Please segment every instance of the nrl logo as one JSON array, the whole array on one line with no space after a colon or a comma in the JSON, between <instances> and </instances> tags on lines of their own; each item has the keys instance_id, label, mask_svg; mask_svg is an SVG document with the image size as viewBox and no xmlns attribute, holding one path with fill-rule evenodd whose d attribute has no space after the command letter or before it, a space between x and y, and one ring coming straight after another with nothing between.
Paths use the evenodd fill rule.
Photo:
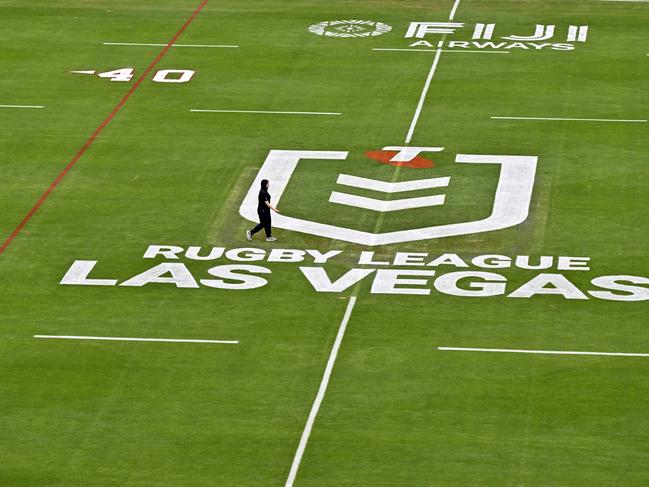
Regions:
<instances>
[{"instance_id":1,"label":"nrl logo","mask_svg":"<svg viewBox=\"0 0 649 487\"><path fill-rule=\"evenodd\" d=\"M389 32L393 29L391 26L380 22L364 20L337 20L323 22L310 26L308 30L312 33L317 35L335 37L367 37L378 36Z\"/></svg>"},{"instance_id":2,"label":"nrl logo","mask_svg":"<svg viewBox=\"0 0 649 487\"><path fill-rule=\"evenodd\" d=\"M336 225L302 219L279 214L273 216L273 225L279 228L369 246L385 245L494 231L518 225L527 219L532 195L538 158L534 156L457 154L454 164L499 165L500 172L489 216L483 219L379 233L373 233ZM279 202L299 163L304 160L308 164L322 164L326 161L346 161L349 153L345 151L317 151L271 150L252 184L239 209L240 215L253 222L257 221L257 192L263 178L273 182L273 201ZM347 193L342 191L331 191L328 203L378 212L406 211L412 209L429 208L433 211L444 211L446 194L385 200ZM390 182L339 173L336 183L345 187L369 190L388 195L449 187L452 177L430 178L398 182ZM423 152L442 152L444 147L386 147L381 151L369 152L367 156L381 162L398 166L415 167L426 167L427 160L419 156Z\"/></svg>"}]
</instances>

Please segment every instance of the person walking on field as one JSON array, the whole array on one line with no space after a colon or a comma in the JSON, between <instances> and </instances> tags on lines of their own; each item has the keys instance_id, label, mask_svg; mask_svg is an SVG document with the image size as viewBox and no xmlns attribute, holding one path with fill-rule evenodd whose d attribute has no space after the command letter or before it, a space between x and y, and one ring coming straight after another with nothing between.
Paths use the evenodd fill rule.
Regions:
<instances>
[{"instance_id":1,"label":"person walking on field","mask_svg":"<svg viewBox=\"0 0 649 487\"><path fill-rule=\"evenodd\" d=\"M271 229L271 215L270 210L280 213L277 208L272 206L270 202L271 201L271 197L268 191L270 185L268 180L265 179L261 181L261 188L258 197L258 203L257 212L259 217L260 223L250 230L246 231L247 240L251 241L254 234L258 232L263 228L265 231L266 237L266 241L270 242L278 240L276 237L272 236Z\"/></svg>"}]
</instances>

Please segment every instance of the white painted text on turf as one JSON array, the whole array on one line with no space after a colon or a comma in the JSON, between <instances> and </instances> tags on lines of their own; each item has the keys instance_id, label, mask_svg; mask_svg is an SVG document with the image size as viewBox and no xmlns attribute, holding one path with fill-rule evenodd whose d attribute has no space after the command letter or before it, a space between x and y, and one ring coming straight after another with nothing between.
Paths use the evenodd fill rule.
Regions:
<instances>
[{"instance_id":1,"label":"white painted text on turf","mask_svg":"<svg viewBox=\"0 0 649 487\"><path fill-rule=\"evenodd\" d=\"M591 277L585 273L591 271L590 258L581 256L510 256L495 254L464 256L455 253L433 254L425 252L395 252L391 255L377 255L372 251L362 251L358 254L335 250L323 252L312 249L266 249L251 247L238 248L164 245L149 245L142 258L156 261L145 270L134 275L107 276L97 269L98 260L75 260L60 280L61 285L118 287L134 288L156 285L163 285L189 289L208 288L223 290L253 290L269 285L273 272L266 264L298 264L298 272L317 293L347 293L358 283L367 282L371 294L428 296L434 293L465 298L491 297L528 298L539 296L552 296L569 300L589 300L593 298L611 301L631 302L649 300L649 277L620 274ZM339 266L344 263L351 263L352 267L341 272ZM338 263L338 271L324 266L332 263ZM282 272L282 279L287 279L281 266L275 273Z\"/></svg>"}]
</instances>

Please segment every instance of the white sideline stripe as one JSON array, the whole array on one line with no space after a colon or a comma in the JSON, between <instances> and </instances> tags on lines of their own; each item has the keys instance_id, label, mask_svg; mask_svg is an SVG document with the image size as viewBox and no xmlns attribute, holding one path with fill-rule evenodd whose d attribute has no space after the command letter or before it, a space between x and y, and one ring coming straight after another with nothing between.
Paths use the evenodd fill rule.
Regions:
<instances>
[{"instance_id":1,"label":"white sideline stripe","mask_svg":"<svg viewBox=\"0 0 649 487\"><path fill-rule=\"evenodd\" d=\"M311 409L289 472L285 487L292 487L294 482L312 429L321 404L325 395L336 358L345 333L346 328L356 301L356 296L351 296L350 300L342 320L321 381L319 389Z\"/></svg>"},{"instance_id":2,"label":"white sideline stripe","mask_svg":"<svg viewBox=\"0 0 649 487\"><path fill-rule=\"evenodd\" d=\"M21 105L0 105L0 108L17 108L36 109L41 109L45 107L43 106L39 106Z\"/></svg>"},{"instance_id":3,"label":"white sideline stripe","mask_svg":"<svg viewBox=\"0 0 649 487\"><path fill-rule=\"evenodd\" d=\"M393 193L445 187L449 186L450 177L433 178L398 182L387 182L344 174L338 174L337 184L354 187L389 193Z\"/></svg>"},{"instance_id":4,"label":"white sideline stripe","mask_svg":"<svg viewBox=\"0 0 649 487\"><path fill-rule=\"evenodd\" d=\"M133 43L111 42L103 42L103 45L126 46L146 46L165 47L169 44L159 43ZM240 46L234 45L200 45L178 44L173 44L172 47L183 47L206 48L237 48Z\"/></svg>"},{"instance_id":5,"label":"white sideline stripe","mask_svg":"<svg viewBox=\"0 0 649 487\"><path fill-rule=\"evenodd\" d=\"M623 353L601 352L573 351L556 351L534 350L501 349L473 348L446 347L438 347L438 350L443 351L454 351L477 352L511 353L541 354L564 355L584 355L607 356L618 356L641 357L649 357L649 354L635 353Z\"/></svg>"},{"instance_id":6,"label":"white sideline stripe","mask_svg":"<svg viewBox=\"0 0 649 487\"><path fill-rule=\"evenodd\" d=\"M519 120L532 120L555 121L585 121L608 122L634 122L645 123L648 121L645 119L599 119L577 118L560 118L538 117L517 117L495 116L491 116L492 119Z\"/></svg>"},{"instance_id":7,"label":"white sideline stripe","mask_svg":"<svg viewBox=\"0 0 649 487\"><path fill-rule=\"evenodd\" d=\"M429 89L437 67L442 50L437 48L435 57L427 78L423 89L412 121L406 137L405 143L409 144L412 138L416 126L422 110L425 99Z\"/></svg>"},{"instance_id":8,"label":"white sideline stripe","mask_svg":"<svg viewBox=\"0 0 649 487\"><path fill-rule=\"evenodd\" d=\"M599 1L610 2L618 2L637 3L649 3L649 0L601 0Z\"/></svg>"},{"instance_id":9,"label":"white sideline stripe","mask_svg":"<svg viewBox=\"0 0 649 487\"><path fill-rule=\"evenodd\" d=\"M265 114L282 114L305 115L342 115L342 113L336 112L309 112L287 111L271 111L249 110L222 110L200 109L191 109L190 112L213 113L242 113Z\"/></svg>"},{"instance_id":10,"label":"white sideline stripe","mask_svg":"<svg viewBox=\"0 0 649 487\"><path fill-rule=\"evenodd\" d=\"M229 344L238 344L238 341L212 340L190 339L178 339L156 338L138 338L116 337L81 336L48 335L34 335L34 338L47 339L60 339L83 340L123 341L155 342L168 342L191 343L206 343Z\"/></svg>"},{"instance_id":11,"label":"white sideline stripe","mask_svg":"<svg viewBox=\"0 0 649 487\"><path fill-rule=\"evenodd\" d=\"M484 50L477 50L455 49L442 49L441 52L462 53L471 53L494 54L510 54L510 51ZM430 52L437 51L437 49L418 49L396 48L373 48L372 51L397 51L420 52Z\"/></svg>"},{"instance_id":12,"label":"white sideline stripe","mask_svg":"<svg viewBox=\"0 0 649 487\"><path fill-rule=\"evenodd\" d=\"M390 200L383 200L337 192L333 191L330 196L329 202L381 212L383 213L388 212L443 205L445 201L445 195L437 195L433 196L409 198Z\"/></svg>"}]
</instances>

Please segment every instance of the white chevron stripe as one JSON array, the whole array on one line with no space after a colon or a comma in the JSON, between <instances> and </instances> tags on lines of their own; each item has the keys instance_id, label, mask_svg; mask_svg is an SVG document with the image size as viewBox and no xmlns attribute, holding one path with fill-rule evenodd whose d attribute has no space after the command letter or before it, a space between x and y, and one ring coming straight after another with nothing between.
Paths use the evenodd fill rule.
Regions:
<instances>
[{"instance_id":1,"label":"white chevron stripe","mask_svg":"<svg viewBox=\"0 0 649 487\"><path fill-rule=\"evenodd\" d=\"M337 180L337 184L383 192L386 193L393 193L426 189L445 187L449 186L450 177L446 177L397 182L387 182L343 174L340 174Z\"/></svg>"},{"instance_id":2,"label":"white chevron stripe","mask_svg":"<svg viewBox=\"0 0 649 487\"><path fill-rule=\"evenodd\" d=\"M336 192L332 192L328 202L372 210L380 212L388 212L409 209L443 205L445 200L445 195L401 199L388 201L365 197Z\"/></svg>"}]
</instances>

